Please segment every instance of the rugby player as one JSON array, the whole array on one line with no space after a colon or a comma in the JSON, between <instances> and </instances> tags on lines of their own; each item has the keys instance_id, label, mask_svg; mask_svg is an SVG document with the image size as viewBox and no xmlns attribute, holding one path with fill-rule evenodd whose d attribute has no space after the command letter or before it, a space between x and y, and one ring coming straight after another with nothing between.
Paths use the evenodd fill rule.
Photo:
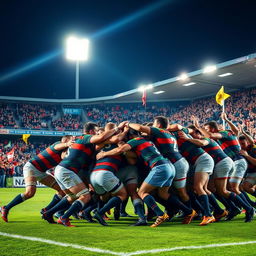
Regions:
<instances>
[{"instance_id":1,"label":"rugby player","mask_svg":"<svg viewBox=\"0 0 256 256\"><path fill-rule=\"evenodd\" d=\"M97 160L111 155L118 155L124 153L133 149L137 155L142 157L151 170L146 178L143 182L138 192L141 199L145 202L148 207L152 208L156 215L158 216L155 223L150 226L152 227L156 227L168 219L169 216L160 209L155 200L149 193L157 189L159 196L165 200L168 200L169 196L168 190L170 186L175 175L175 170L172 164L166 159L162 156L153 143L140 136L136 130L130 129L129 132L129 141L123 145L110 151L106 152L101 152L97 154Z\"/></svg>"},{"instance_id":2,"label":"rugby player","mask_svg":"<svg viewBox=\"0 0 256 256\"><path fill-rule=\"evenodd\" d=\"M61 161L61 155L68 147L72 145L73 141L73 136L63 136L60 142L57 142L48 147L26 163L23 168L23 173L25 181L26 191L23 193L18 195L9 203L1 208L2 219L6 222L8 222L8 216L10 209L19 204L31 198L35 195L36 191L36 185L37 181L38 181L47 186L52 188L58 192L55 194L51 202L46 208L51 208L55 204L60 201L65 194L57 183L53 176L46 173L46 171L58 165Z\"/></svg>"},{"instance_id":3,"label":"rugby player","mask_svg":"<svg viewBox=\"0 0 256 256\"><path fill-rule=\"evenodd\" d=\"M208 122L204 124L204 128L199 129L202 134L207 137L216 140L221 147L224 152L233 160L234 164L234 169L230 177L229 182L230 188L232 192L230 193L229 198L230 200L235 202L238 206L242 206L246 211L246 215L245 222L249 222L253 219L254 211L253 207L249 203L241 192L239 186L245 174L247 167L247 163L243 156L240 153L241 148L238 141L237 137L239 130L227 117L226 113L222 113L221 118L225 120L230 126L231 130L220 130L218 126L217 122L213 121ZM230 212L228 217L228 219L232 219L237 213Z\"/></svg>"},{"instance_id":4,"label":"rugby player","mask_svg":"<svg viewBox=\"0 0 256 256\"><path fill-rule=\"evenodd\" d=\"M75 141L69 149L65 158L58 165L55 170L55 177L58 183L67 196L61 200L58 204L43 214L43 218L50 223L54 222L53 221L53 214L59 210L68 209L63 216L60 217L57 221L58 223L69 227L73 226L70 222L69 218L71 215L80 211L85 207L85 204L89 202L91 198L88 188L77 174L81 170L88 171L90 166L94 160L95 148L95 144L103 142L124 127L125 123L121 123L117 128L106 131L96 136L98 125L91 122L89 122L84 125L84 135Z\"/></svg>"},{"instance_id":5,"label":"rugby player","mask_svg":"<svg viewBox=\"0 0 256 256\"><path fill-rule=\"evenodd\" d=\"M172 124L167 128L176 136L179 149L181 153L187 160L191 166L190 175L193 175L194 189L202 206L203 216L203 220L199 225L203 226L213 222L215 222L215 218L211 213L208 195L207 192L208 192L207 188L209 177L212 174L214 166L214 162L211 156L203 150L203 149L188 141L186 137L191 138L193 137L189 134L194 132L189 128L185 128L178 124Z\"/></svg>"},{"instance_id":6,"label":"rugby player","mask_svg":"<svg viewBox=\"0 0 256 256\"><path fill-rule=\"evenodd\" d=\"M139 124L131 123L128 125L133 129L146 134L150 136L150 140L155 144L157 148L164 157L170 160L170 161L174 166L176 171L175 173L175 177L173 182L174 186L178 191L180 196L185 204L185 205L180 202L179 199L170 195L169 202L180 208L185 214L183 224L189 224L193 218L195 216L196 212L192 210L190 201L188 195L186 191L186 178L189 167L188 163L184 157L180 154L178 150L176 138L169 132L165 129L168 127L169 123L167 118L163 116L158 116L154 118L153 127L145 126Z\"/></svg>"}]
</instances>

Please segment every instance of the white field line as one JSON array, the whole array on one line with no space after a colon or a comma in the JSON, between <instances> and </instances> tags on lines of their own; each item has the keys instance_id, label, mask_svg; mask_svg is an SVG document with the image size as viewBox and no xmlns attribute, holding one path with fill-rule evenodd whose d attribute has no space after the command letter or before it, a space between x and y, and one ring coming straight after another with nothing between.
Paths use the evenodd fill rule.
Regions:
<instances>
[{"instance_id":1,"label":"white field line","mask_svg":"<svg viewBox=\"0 0 256 256\"><path fill-rule=\"evenodd\" d=\"M74 244L68 243L56 242L58 241L44 239L35 237L24 236L6 233L0 232L0 236L3 236L13 238L26 240L39 242L60 246L65 247L69 247L82 250L99 253L114 255L123 256L128 256L146 254L152 253L151 254L164 252L168 252L180 250L202 249L208 248L212 248L228 246L235 246L252 244L256 244L256 241L238 242L234 243L212 244L205 245L199 246L187 246L168 248L158 249L146 250L131 252L116 252L108 250L105 250L97 248L93 248Z\"/></svg>"},{"instance_id":2,"label":"white field line","mask_svg":"<svg viewBox=\"0 0 256 256\"><path fill-rule=\"evenodd\" d=\"M24 236L6 233L0 232L0 236L3 236L7 237L20 239L39 242L65 247L69 247L82 250L94 252L99 253L115 255L122 256L125 254L123 253L115 252L107 250L105 250L97 248L92 248L84 246L68 243L57 242L57 241L34 237Z\"/></svg>"}]
</instances>

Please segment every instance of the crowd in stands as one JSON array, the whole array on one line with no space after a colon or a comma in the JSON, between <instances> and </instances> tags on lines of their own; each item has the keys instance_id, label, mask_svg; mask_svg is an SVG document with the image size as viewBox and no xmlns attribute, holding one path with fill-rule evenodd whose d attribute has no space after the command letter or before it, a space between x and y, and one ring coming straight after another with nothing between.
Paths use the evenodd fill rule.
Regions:
<instances>
[{"instance_id":1,"label":"crowd in stands","mask_svg":"<svg viewBox=\"0 0 256 256\"><path fill-rule=\"evenodd\" d=\"M232 122L236 124L244 122L247 127L248 131L256 138L256 88L251 89L245 90L232 93L231 97L228 98L225 103L225 111L228 115L228 117ZM197 116L202 124L209 121L213 120L217 121L221 123L220 115L222 111L222 107L216 103L215 98L211 97L212 98L208 98L195 101L174 114L170 116L171 122L178 122L184 126L191 124L191 116L193 115Z\"/></svg>"},{"instance_id":2,"label":"crowd in stands","mask_svg":"<svg viewBox=\"0 0 256 256\"><path fill-rule=\"evenodd\" d=\"M79 115L65 114L60 118L54 121L51 122L53 129L60 131L67 130L65 131L80 130L82 129L82 121L80 116Z\"/></svg>"},{"instance_id":3,"label":"crowd in stands","mask_svg":"<svg viewBox=\"0 0 256 256\"><path fill-rule=\"evenodd\" d=\"M10 106L6 103L0 103L0 128L17 128L16 121L15 123L13 112Z\"/></svg>"},{"instance_id":4,"label":"crowd in stands","mask_svg":"<svg viewBox=\"0 0 256 256\"><path fill-rule=\"evenodd\" d=\"M53 120L57 112L57 106L52 105L28 104L16 104L16 108L12 108L6 103L1 103L0 114L0 128L16 128L39 129L52 129L60 131L67 130L82 130L82 120L85 120L97 122L101 127L107 122L120 122L124 120L141 123L148 122L152 120L155 115L163 115L169 117L172 122L178 122L187 127L190 122L191 115L196 115L202 123L212 120L216 120L220 121L219 117L222 109L216 102L214 97L193 101L195 102L189 103L180 102L178 103L148 103L145 109L141 103L123 104L109 104L87 105L81 106L86 114L85 118L82 118L81 115L65 114L59 111L59 119ZM252 134L256 135L256 88L251 88L232 93L230 98L226 99L225 109L230 119L235 123L242 122L239 120L244 120L248 128ZM14 115L16 115L20 122L15 123Z\"/></svg>"},{"instance_id":5,"label":"crowd in stands","mask_svg":"<svg viewBox=\"0 0 256 256\"><path fill-rule=\"evenodd\" d=\"M21 124L21 128L34 129L47 129L48 127L47 122L51 120L54 115L55 115L57 110L55 106L51 105L29 104L18 104L17 107L17 111L19 118L20 116Z\"/></svg>"},{"instance_id":6,"label":"crowd in stands","mask_svg":"<svg viewBox=\"0 0 256 256\"><path fill-rule=\"evenodd\" d=\"M16 176L22 176L23 174L23 167L27 161L44 149L49 145L49 143L41 142L29 142L27 146L24 141L23 143L22 138L15 138L11 139L1 139L0 142L0 176L4 176L6 178ZM14 151L13 160L9 162L8 160L7 153L11 151L14 147ZM3 185L0 181L0 187ZM4 182L2 181L2 183L6 183Z\"/></svg>"},{"instance_id":7,"label":"crowd in stands","mask_svg":"<svg viewBox=\"0 0 256 256\"><path fill-rule=\"evenodd\" d=\"M114 122L119 123L125 120L128 120L132 122L141 123L147 122L152 120L154 116L159 115L169 116L179 110L183 105L178 106L176 105L165 103L166 104L161 103L149 104L144 108L141 103L133 103L135 104L111 105L103 105L105 104L97 105L93 105L85 107L85 111L89 120L97 123L101 126L105 126L103 125L107 122Z\"/></svg>"}]
</instances>

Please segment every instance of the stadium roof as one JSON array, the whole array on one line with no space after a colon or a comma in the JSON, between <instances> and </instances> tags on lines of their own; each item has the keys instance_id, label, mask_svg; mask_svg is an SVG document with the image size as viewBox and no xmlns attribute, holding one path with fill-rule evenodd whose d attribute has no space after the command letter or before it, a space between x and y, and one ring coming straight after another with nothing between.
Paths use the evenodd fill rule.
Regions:
<instances>
[{"instance_id":1,"label":"stadium roof","mask_svg":"<svg viewBox=\"0 0 256 256\"><path fill-rule=\"evenodd\" d=\"M221 86L225 86L225 91L229 93L243 88L247 88L256 86L256 53L218 64L216 66L216 70L206 74L203 69L186 74L188 78L184 81L179 78L181 77L176 77L161 81L152 84L153 89L147 90L147 102L162 101L179 101L184 100L188 101L209 96L215 95ZM108 102L109 103L140 102L142 94L138 89L128 91L111 96L74 100L76 99L42 99L36 98L14 97L0 97L1 100L39 102L72 104ZM160 94L153 94L158 91L165 91Z\"/></svg>"}]
</instances>

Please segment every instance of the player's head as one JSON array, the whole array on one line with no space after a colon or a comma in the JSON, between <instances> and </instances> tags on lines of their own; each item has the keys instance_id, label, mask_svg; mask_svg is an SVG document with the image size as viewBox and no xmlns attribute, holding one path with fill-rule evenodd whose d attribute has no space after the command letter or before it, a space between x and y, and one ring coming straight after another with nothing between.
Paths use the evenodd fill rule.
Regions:
<instances>
[{"instance_id":1,"label":"player's head","mask_svg":"<svg viewBox=\"0 0 256 256\"><path fill-rule=\"evenodd\" d=\"M74 136L70 135L66 135L62 137L61 140L62 143L66 143L69 142L69 141L74 139Z\"/></svg>"},{"instance_id":2,"label":"player's head","mask_svg":"<svg viewBox=\"0 0 256 256\"><path fill-rule=\"evenodd\" d=\"M89 134L94 135L97 133L98 129L98 125L96 123L90 122L88 122L84 124L83 131L85 134Z\"/></svg>"},{"instance_id":3,"label":"player's head","mask_svg":"<svg viewBox=\"0 0 256 256\"><path fill-rule=\"evenodd\" d=\"M137 137L140 137L141 136L139 132L135 130L130 128L127 134L128 141L129 140Z\"/></svg>"},{"instance_id":4,"label":"player's head","mask_svg":"<svg viewBox=\"0 0 256 256\"><path fill-rule=\"evenodd\" d=\"M194 125L191 125L187 127L192 130L192 133L190 133L191 136L196 139L201 139L202 138L202 134L201 133Z\"/></svg>"},{"instance_id":5,"label":"player's head","mask_svg":"<svg viewBox=\"0 0 256 256\"><path fill-rule=\"evenodd\" d=\"M168 127L169 123L168 119L166 117L162 116L157 116L154 118L153 127L154 127L166 129Z\"/></svg>"},{"instance_id":6,"label":"player's head","mask_svg":"<svg viewBox=\"0 0 256 256\"><path fill-rule=\"evenodd\" d=\"M212 133L217 132L219 131L217 122L215 121L211 121L206 123L205 122L204 127L207 132L211 132Z\"/></svg>"},{"instance_id":7,"label":"player's head","mask_svg":"<svg viewBox=\"0 0 256 256\"><path fill-rule=\"evenodd\" d=\"M240 135L239 138L239 143L241 147L243 150L247 150L247 149L249 145L249 144L245 136L244 135Z\"/></svg>"},{"instance_id":8,"label":"player's head","mask_svg":"<svg viewBox=\"0 0 256 256\"><path fill-rule=\"evenodd\" d=\"M106 124L104 130L107 131L111 130L115 128L116 128L116 124L112 122L110 122Z\"/></svg>"},{"instance_id":9,"label":"player's head","mask_svg":"<svg viewBox=\"0 0 256 256\"><path fill-rule=\"evenodd\" d=\"M104 129L103 127L98 127L97 134L98 135L102 134L105 130Z\"/></svg>"}]
</instances>

